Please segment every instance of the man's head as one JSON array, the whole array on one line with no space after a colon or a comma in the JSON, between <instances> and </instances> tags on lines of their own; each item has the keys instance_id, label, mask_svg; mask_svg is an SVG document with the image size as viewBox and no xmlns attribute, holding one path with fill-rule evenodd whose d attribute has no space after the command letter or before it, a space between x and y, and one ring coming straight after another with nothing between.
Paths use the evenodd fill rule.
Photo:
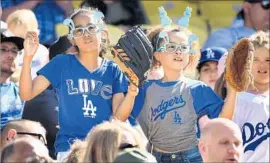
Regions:
<instances>
[{"instance_id":1,"label":"man's head","mask_svg":"<svg viewBox=\"0 0 270 163\"><path fill-rule=\"evenodd\" d=\"M243 11L245 22L245 26L252 28L254 28L258 30L262 30L265 25L265 24L269 24L269 22L270 16L269 18L270 12L269 8L270 4L270 1L268 0L245 0L244 4L243 5Z\"/></svg>"},{"instance_id":2,"label":"man's head","mask_svg":"<svg viewBox=\"0 0 270 163\"><path fill-rule=\"evenodd\" d=\"M242 143L242 139L241 132L238 126L233 122L227 119L219 118L211 120L202 128L201 136L199 144L199 149L202 156L204 162L239 162L243 152Z\"/></svg>"},{"instance_id":3,"label":"man's head","mask_svg":"<svg viewBox=\"0 0 270 163\"><path fill-rule=\"evenodd\" d=\"M33 137L39 140L44 144L47 144L46 137L46 131L44 127L38 122L28 120L20 119L22 120L18 120L12 121L7 124L2 128L1 135L1 150L7 143L11 142L16 139L22 137Z\"/></svg>"},{"instance_id":4,"label":"man's head","mask_svg":"<svg viewBox=\"0 0 270 163\"><path fill-rule=\"evenodd\" d=\"M17 56L19 53L19 51L23 49L23 45L24 39L23 39L19 37L7 37L2 34L1 35L1 40L0 51L1 49L0 58L0 65L1 73L6 73L4 74L12 75L15 70L15 65L14 61Z\"/></svg>"},{"instance_id":5,"label":"man's head","mask_svg":"<svg viewBox=\"0 0 270 163\"><path fill-rule=\"evenodd\" d=\"M11 162L39 162L43 161L45 162L49 160L50 160L49 155L48 149L38 140L30 137L25 137L27 138L20 138L8 144L2 149L1 154L1 161L2 163Z\"/></svg>"}]
</instances>

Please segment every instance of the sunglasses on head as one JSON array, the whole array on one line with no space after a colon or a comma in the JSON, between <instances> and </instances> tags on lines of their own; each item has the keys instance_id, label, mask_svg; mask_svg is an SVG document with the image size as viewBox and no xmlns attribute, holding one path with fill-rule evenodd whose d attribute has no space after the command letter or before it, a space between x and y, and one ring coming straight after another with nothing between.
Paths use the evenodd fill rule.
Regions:
<instances>
[{"instance_id":1,"label":"sunglasses on head","mask_svg":"<svg viewBox=\"0 0 270 163\"><path fill-rule=\"evenodd\" d=\"M270 1L268 0L265 0L261 1L249 1L249 3L260 3L262 8L265 10L268 10L270 7Z\"/></svg>"},{"instance_id":2,"label":"sunglasses on head","mask_svg":"<svg viewBox=\"0 0 270 163\"><path fill-rule=\"evenodd\" d=\"M124 143L120 145L119 150L123 150L127 148L137 148L138 146L137 145L133 145L128 143Z\"/></svg>"},{"instance_id":3,"label":"sunglasses on head","mask_svg":"<svg viewBox=\"0 0 270 163\"><path fill-rule=\"evenodd\" d=\"M43 142L46 147L47 145L46 139L42 136L44 135L41 134L33 133L23 132L17 132L18 135L28 135L38 137L38 139L42 141Z\"/></svg>"}]
</instances>

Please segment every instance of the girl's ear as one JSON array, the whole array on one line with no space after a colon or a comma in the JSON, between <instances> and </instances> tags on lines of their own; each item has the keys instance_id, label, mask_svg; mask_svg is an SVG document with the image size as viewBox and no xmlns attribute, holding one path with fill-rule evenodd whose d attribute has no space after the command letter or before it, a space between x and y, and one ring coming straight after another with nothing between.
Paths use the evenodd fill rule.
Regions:
<instances>
[{"instance_id":1,"label":"girl's ear","mask_svg":"<svg viewBox=\"0 0 270 163\"><path fill-rule=\"evenodd\" d=\"M101 33L101 38L103 43L109 44L109 34L107 30L103 30Z\"/></svg>"},{"instance_id":2,"label":"girl's ear","mask_svg":"<svg viewBox=\"0 0 270 163\"><path fill-rule=\"evenodd\" d=\"M73 46L75 46L75 42L74 38L68 38L68 39Z\"/></svg>"},{"instance_id":3,"label":"girl's ear","mask_svg":"<svg viewBox=\"0 0 270 163\"><path fill-rule=\"evenodd\" d=\"M158 52L154 52L154 54L153 55L156 60L160 62L160 53Z\"/></svg>"}]
</instances>

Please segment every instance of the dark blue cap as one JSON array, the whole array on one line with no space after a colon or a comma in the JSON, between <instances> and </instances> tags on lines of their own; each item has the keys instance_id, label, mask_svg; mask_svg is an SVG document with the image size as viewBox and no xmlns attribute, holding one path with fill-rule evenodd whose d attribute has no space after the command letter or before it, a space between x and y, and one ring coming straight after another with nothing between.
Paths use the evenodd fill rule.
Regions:
<instances>
[{"instance_id":1,"label":"dark blue cap","mask_svg":"<svg viewBox=\"0 0 270 163\"><path fill-rule=\"evenodd\" d=\"M211 47L206 49L202 51L201 52L201 57L199 63L199 64L210 61L216 61L218 62L221 57L226 53L228 52L225 48L217 47Z\"/></svg>"}]
</instances>

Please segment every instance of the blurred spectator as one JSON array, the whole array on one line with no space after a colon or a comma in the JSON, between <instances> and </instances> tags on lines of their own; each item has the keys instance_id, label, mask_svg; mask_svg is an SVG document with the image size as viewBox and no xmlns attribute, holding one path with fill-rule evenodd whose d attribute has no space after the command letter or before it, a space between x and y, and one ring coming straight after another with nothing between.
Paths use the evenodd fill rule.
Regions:
<instances>
[{"instance_id":1,"label":"blurred spectator","mask_svg":"<svg viewBox=\"0 0 270 163\"><path fill-rule=\"evenodd\" d=\"M23 9L22 10L18 10L13 12L8 16L6 21L8 28L14 36L25 38L28 31L34 31L38 32L38 23L35 15L31 10ZM40 44L38 50L34 56L31 66L31 75L33 80L36 76L36 72L39 70L48 62L49 58L49 54L48 49L44 46ZM17 75L12 77L14 78L19 78L20 70L22 66L24 54L23 52L16 60L17 69L16 74Z\"/></svg>"},{"instance_id":2,"label":"blurred spectator","mask_svg":"<svg viewBox=\"0 0 270 163\"><path fill-rule=\"evenodd\" d=\"M199 73L199 80L202 81L208 85L214 90L215 84L219 76L218 75L218 66L217 66L220 59L223 55L227 53L227 50L223 48L215 47L210 47L212 48L208 48L205 50L201 51L201 56L197 69Z\"/></svg>"},{"instance_id":3,"label":"blurred spectator","mask_svg":"<svg viewBox=\"0 0 270 163\"><path fill-rule=\"evenodd\" d=\"M55 159L56 158L54 144L56 136L58 129L57 127L58 123L58 99L56 94L52 87L50 87L44 91L40 94L31 100L30 101L26 101L23 112L22 118L34 121L40 122L45 128L47 132L46 136L48 148L50 153L50 156Z\"/></svg>"},{"instance_id":4,"label":"blurred spectator","mask_svg":"<svg viewBox=\"0 0 270 163\"><path fill-rule=\"evenodd\" d=\"M157 162L154 156L147 152L148 151L141 150L137 148L127 148L120 152L116 157L114 161L114 163L155 163Z\"/></svg>"},{"instance_id":5,"label":"blurred spectator","mask_svg":"<svg viewBox=\"0 0 270 163\"><path fill-rule=\"evenodd\" d=\"M53 162L53 160L49 157L47 148L39 141L33 138L29 137L25 138L22 138L18 139L4 147L1 153L1 163L17 162L30 163L46 163Z\"/></svg>"},{"instance_id":6,"label":"blurred spectator","mask_svg":"<svg viewBox=\"0 0 270 163\"><path fill-rule=\"evenodd\" d=\"M19 55L19 50L20 52L23 48L23 43L24 39L17 37L8 37L4 36L1 32L1 42L0 49L1 47L0 60L0 68L1 72L0 81L0 95L1 101L0 99L1 113L1 129L7 123L12 120L19 119L21 118L23 109L24 102L21 99L19 95L19 89L17 85L9 79L14 72L15 70L15 65L14 61L17 56Z\"/></svg>"},{"instance_id":7,"label":"blurred spectator","mask_svg":"<svg viewBox=\"0 0 270 163\"><path fill-rule=\"evenodd\" d=\"M242 157L243 152L242 139L241 132L238 126L233 122L227 119L219 118L215 119L211 119L202 129L201 132L201 136L200 140L199 145L200 152L205 163L210 162L240 162L240 158Z\"/></svg>"},{"instance_id":8,"label":"blurred spectator","mask_svg":"<svg viewBox=\"0 0 270 163\"><path fill-rule=\"evenodd\" d=\"M46 133L46 131L44 127L38 122L27 120L16 120L9 122L1 131L1 149L8 143L9 143L13 141L18 138L23 137L33 137L39 140L44 144L47 145L47 142L45 137Z\"/></svg>"},{"instance_id":9,"label":"blurred spectator","mask_svg":"<svg viewBox=\"0 0 270 163\"><path fill-rule=\"evenodd\" d=\"M49 58L50 60L56 56L56 55L61 54L68 54L77 52L72 50L73 46L72 45L67 37L67 35L63 35L65 36L62 36L50 46L49 51Z\"/></svg>"},{"instance_id":10,"label":"blurred spectator","mask_svg":"<svg viewBox=\"0 0 270 163\"><path fill-rule=\"evenodd\" d=\"M215 91L223 100L225 99L227 94L226 83L224 75L224 73L222 73L220 77L217 79L214 90L215 90Z\"/></svg>"},{"instance_id":11,"label":"blurred spectator","mask_svg":"<svg viewBox=\"0 0 270 163\"><path fill-rule=\"evenodd\" d=\"M149 22L147 17L145 13L144 14L144 9L140 1L140 0L89 0L84 0L84 1L81 6L86 6L93 7L97 8L103 12L106 18L105 21L108 24L116 25L131 26L143 24L148 24Z\"/></svg>"},{"instance_id":12,"label":"blurred spectator","mask_svg":"<svg viewBox=\"0 0 270 163\"><path fill-rule=\"evenodd\" d=\"M76 140L72 145L70 151L70 153L65 162L66 163L79 163L79 159L83 157L84 151L85 153L87 143L86 141Z\"/></svg>"},{"instance_id":13,"label":"blurred spectator","mask_svg":"<svg viewBox=\"0 0 270 163\"><path fill-rule=\"evenodd\" d=\"M71 13L73 9L72 5L72 1L68 1L46 0L30 0L32 1L24 0L3 0L1 2L3 9L3 18L1 19L5 20L9 16L8 15L17 10L22 9L27 9L32 10L35 14L37 18L39 27L40 27L40 33L39 37L41 44L48 46L52 44L57 38L57 35L55 31L55 25L59 23L62 23L66 16L70 14Z\"/></svg>"},{"instance_id":14,"label":"blurred spectator","mask_svg":"<svg viewBox=\"0 0 270 163\"><path fill-rule=\"evenodd\" d=\"M268 0L245 0L242 11L239 13L238 18L239 19L243 18L244 21L243 26L238 24L238 25L233 24L231 27L219 29L213 32L209 37L207 41L206 41L203 49L210 47L216 46L217 47L222 47L226 49L230 49L236 42L244 37L248 37L250 36L258 30L261 30L264 26L264 25L269 23L270 16L269 18L270 12L269 8L270 6L270 1Z\"/></svg>"},{"instance_id":15,"label":"blurred spectator","mask_svg":"<svg viewBox=\"0 0 270 163\"><path fill-rule=\"evenodd\" d=\"M113 162L115 158L119 151L129 148L136 147L140 149L145 150L143 145L141 142L140 137L138 132L129 125L127 123L114 120L110 122L105 122L94 127L89 133L86 139L87 143L87 147L83 158L83 162L101 163L112 162Z\"/></svg>"}]
</instances>

